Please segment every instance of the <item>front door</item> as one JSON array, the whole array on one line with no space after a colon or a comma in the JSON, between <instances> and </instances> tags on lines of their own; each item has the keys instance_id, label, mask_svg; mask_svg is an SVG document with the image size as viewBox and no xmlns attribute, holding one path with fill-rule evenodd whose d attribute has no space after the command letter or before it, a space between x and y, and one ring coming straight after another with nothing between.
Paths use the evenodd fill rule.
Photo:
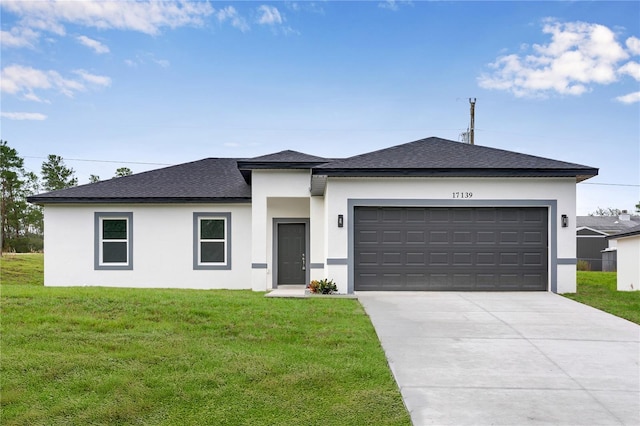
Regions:
<instances>
[{"instance_id":1,"label":"front door","mask_svg":"<svg viewBox=\"0 0 640 426\"><path fill-rule=\"evenodd\" d=\"M306 283L305 223L282 223L278 224L277 251L277 264L278 268L277 273L277 281L278 285L298 285Z\"/></svg>"}]
</instances>

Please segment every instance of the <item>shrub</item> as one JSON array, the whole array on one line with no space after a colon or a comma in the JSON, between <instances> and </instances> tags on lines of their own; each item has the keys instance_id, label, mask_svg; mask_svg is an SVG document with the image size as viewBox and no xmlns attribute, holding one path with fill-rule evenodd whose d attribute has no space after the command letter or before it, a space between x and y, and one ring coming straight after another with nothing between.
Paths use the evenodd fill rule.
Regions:
<instances>
[{"instance_id":1,"label":"shrub","mask_svg":"<svg viewBox=\"0 0 640 426\"><path fill-rule=\"evenodd\" d=\"M578 260L577 263L577 270L580 271L591 271L591 263L586 260Z\"/></svg>"},{"instance_id":2,"label":"shrub","mask_svg":"<svg viewBox=\"0 0 640 426\"><path fill-rule=\"evenodd\" d=\"M337 292L337 287L333 280L324 279L322 280L312 280L308 287L311 293L320 294L332 294Z\"/></svg>"}]
</instances>

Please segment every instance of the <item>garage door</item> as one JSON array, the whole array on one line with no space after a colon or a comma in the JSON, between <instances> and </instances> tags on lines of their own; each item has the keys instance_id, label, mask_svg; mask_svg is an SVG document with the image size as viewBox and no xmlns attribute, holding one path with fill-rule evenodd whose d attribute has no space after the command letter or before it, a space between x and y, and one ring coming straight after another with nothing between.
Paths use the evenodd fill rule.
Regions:
<instances>
[{"instance_id":1,"label":"garage door","mask_svg":"<svg viewBox=\"0 0 640 426\"><path fill-rule=\"evenodd\" d=\"M546 208L436 208L356 207L354 214L354 290L511 291L547 291L548 275L548 221Z\"/></svg>"}]
</instances>

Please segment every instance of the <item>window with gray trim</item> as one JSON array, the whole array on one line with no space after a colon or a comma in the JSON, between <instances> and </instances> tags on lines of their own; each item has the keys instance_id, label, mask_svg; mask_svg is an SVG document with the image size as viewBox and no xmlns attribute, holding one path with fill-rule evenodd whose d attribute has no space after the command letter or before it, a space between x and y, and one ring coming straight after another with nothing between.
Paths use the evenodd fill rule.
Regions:
<instances>
[{"instance_id":1,"label":"window with gray trim","mask_svg":"<svg viewBox=\"0 0 640 426\"><path fill-rule=\"evenodd\" d=\"M231 243L230 239L231 219L231 213L212 213L196 212L194 215L194 245L193 249L194 253L194 269L231 269Z\"/></svg>"},{"instance_id":2,"label":"window with gray trim","mask_svg":"<svg viewBox=\"0 0 640 426\"><path fill-rule=\"evenodd\" d=\"M95 215L94 246L94 269L117 270L129 270L133 268L132 249L132 234L133 214L130 212L96 212Z\"/></svg>"}]
</instances>

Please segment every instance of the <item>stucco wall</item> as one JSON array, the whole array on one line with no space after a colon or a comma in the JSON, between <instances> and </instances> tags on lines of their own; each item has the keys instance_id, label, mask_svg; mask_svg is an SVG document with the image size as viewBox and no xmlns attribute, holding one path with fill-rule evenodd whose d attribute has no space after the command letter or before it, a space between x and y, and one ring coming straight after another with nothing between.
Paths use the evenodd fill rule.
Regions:
<instances>
[{"instance_id":1,"label":"stucco wall","mask_svg":"<svg viewBox=\"0 0 640 426\"><path fill-rule=\"evenodd\" d=\"M640 234L632 237L621 238L617 240L617 289L620 291L636 291L640 290Z\"/></svg>"},{"instance_id":2,"label":"stucco wall","mask_svg":"<svg viewBox=\"0 0 640 426\"><path fill-rule=\"evenodd\" d=\"M308 170L253 170L252 175L252 217L251 221L252 243L251 248L252 288L257 291L264 291L273 287L272 254L272 238L273 218L309 218L310 213L309 190L310 175Z\"/></svg>"},{"instance_id":3,"label":"stucco wall","mask_svg":"<svg viewBox=\"0 0 640 426\"><path fill-rule=\"evenodd\" d=\"M527 206L549 205L549 241L550 289L560 293L575 292L576 284L575 274L576 248L575 224L576 199L574 178L512 178L508 179L498 178L329 178L325 194L326 234L327 274L338 283L341 292L346 292L352 288L348 260L351 255L349 251L349 240L351 231L349 202L358 204L358 200L376 200L396 200L399 206L417 205L422 206L446 206L455 207L508 205ZM334 220L340 214L344 215L345 228L338 228ZM569 226L562 229L560 219L564 213L568 216ZM455 192L473 193L470 198L455 198ZM552 234L556 238L553 246Z\"/></svg>"},{"instance_id":4,"label":"stucco wall","mask_svg":"<svg viewBox=\"0 0 640 426\"><path fill-rule=\"evenodd\" d=\"M67 206L45 205L45 286L105 286L162 288L168 287L202 289L226 288L231 289L251 289L250 253L247 249L251 244L251 204L222 205L210 204L191 205L83 205ZM133 270L94 270L94 212L131 212L133 216L132 236L133 240ZM193 270L193 212L231 212L231 270Z\"/></svg>"}]
</instances>

